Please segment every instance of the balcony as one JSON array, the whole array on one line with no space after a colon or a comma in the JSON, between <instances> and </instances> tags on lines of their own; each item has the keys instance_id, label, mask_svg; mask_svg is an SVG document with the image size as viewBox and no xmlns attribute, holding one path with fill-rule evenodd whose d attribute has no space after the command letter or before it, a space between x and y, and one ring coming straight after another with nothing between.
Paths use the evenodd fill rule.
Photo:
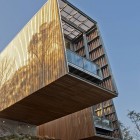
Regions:
<instances>
[{"instance_id":1,"label":"balcony","mask_svg":"<svg viewBox=\"0 0 140 140\"><path fill-rule=\"evenodd\" d=\"M94 115L93 118L93 123L96 130L97 131L95 131L93 136L82 139L80 140L94 140L92 139L101 140L119 140L119 139L111 137L112 136L108 136L108 133L112 132L113 130L112 122L109 120L105 118L99 117Z\"/></svg>"},{"instance_id":2,"label":"balcony","mask_svg":"<svg viewBox=\"0 0 140 140\"><path fill-rule=\"evenodd\" d=\"M69 68L69 72L82 78L88 80L92 82L98 83L102 81L102 74L100 69L98 65L85 58L78 55L74 52L68 49L67 50L67 59Z\"/></svg>"},{"instance_id":3,"label":"balcony","mask_svg":"<svg viewBox=\"0 0 140 140\"><path fill-rule=\"evenodd\" d=\"M110 120L96 116L92 116L94 117L94 122L95 128L100 129L107 131L113 131L113 129L112 122Z\"/></svg>"}]
</instances>

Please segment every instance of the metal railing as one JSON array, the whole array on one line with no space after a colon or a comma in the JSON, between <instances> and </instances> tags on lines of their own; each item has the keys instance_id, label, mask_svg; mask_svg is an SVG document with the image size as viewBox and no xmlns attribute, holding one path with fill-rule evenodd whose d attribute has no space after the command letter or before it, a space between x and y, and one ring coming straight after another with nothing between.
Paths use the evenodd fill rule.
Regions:
<instances>
[{"instance_id":1,"label":"metal railing","mask_svg":"<svg viewBox=\"0 0 140 140\"><path fill-rule=\"evenodd\" d=\"M67 50L67 56L68 62L69 62L77 66L78 67L79 67L84 70L96 75L97 75L102 78L102 74L100 69L98 65L87 59L86 58L82 57L74 52L68 49Z\"/></svg>"},{"instance_id":2,"label":"metal railing","mask_svg":"<svg viewBox=\"0 0 140 140\"><path fill-rule=\"evenodd\" d=\"M94 117L94 123L95 127L106 130L110 131L114 131L113 130L112 122L109 120L108 119L96 116L92 116Z\"/></svg>"}]
</instances>

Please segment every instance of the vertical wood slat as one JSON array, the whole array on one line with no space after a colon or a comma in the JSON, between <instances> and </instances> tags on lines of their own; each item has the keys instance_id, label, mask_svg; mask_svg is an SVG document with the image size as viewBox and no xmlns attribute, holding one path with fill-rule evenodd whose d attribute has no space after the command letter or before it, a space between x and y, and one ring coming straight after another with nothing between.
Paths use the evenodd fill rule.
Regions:
<instances>
[{"instance_id":1,"label":"vertical wood slat","mask_svg":"<svg viewBox=\"0 0 140 140\"><path fill-rule=\"evenodd\" d=\"M92 30L95 31L91 34L96 34L94 33L95 32L97 32L95 33L99 36L96 40L95 38L95 41L94 38L98 37L91 38L94 40L93 42L94 43L96 43L96 47L95 47L96 49L95 50L91 50L90 56L92 56L92 60L96 60L94 62L98 64L101 67L104 80L103 81L100 85L110 90L114 91L116 90L114 86L113 86L114 84L112 79L111 74L109 67L109 62L107 60L106 55L103 48L103 44L101 44L100 37L98 31L97 27L96 30ZM115 129L112 133L108 133L109 136L117 138L121 138L121 135L120 130L118 125L118 121L115 109L115 107L112 100L108 100L110 101L107 101L95 106L94 109L95 107L95 112L97 116L103 116L104 113L105 117L112 121L113 125L114 130ZM101 108L99 107L102 106ZM91 47L90 45L89 47ZM106 103L106 107L105 105Z\"/></svg>"},{"instance_id":2,"label":"vertical wood slat","mask_svg":"<svg viewBox=\"0 0 140 140\"><path fill-rule=\"evenodd\" d=\"M0 111L10 106L19 101L43 87L47 85L56 80L67 73L64 50L64 46L62 33L60 23L60 16L58 10L57 0L49 0L41 9L29 22L4 50L0 55L0 60L4 58L9 58L11 62L14 58L14 64L12 65L13 69L9 77L0 87ZM12 88L5 91L9 83ZM4 97L4 101L2 100Z\"/></svg>"},{"instance_id":3,"label":"vertical wood slat","mask_svg":"<svg viewBox=\"0 0 140 140\"><path fill-rule=\"evenodd\" d=\"M38 135L43 136L55 137L55 138L63 140L77 140L85 138L92 137L95 132L94 131L93 126L92 113L90 108L87 108L87 109L80 111L70 115L64 117L59 119L45 124L40 126L37 129L38 131Z\"/></svg>"},{"instance_id":4,"label":"vertical wood slat","mask_svg":"<svg viewBox=\"0 0 140 140\"><path fill-rule=\"evenodd\" d=\"M89 131L88 127L89 128L92 124L92 135L88 135L88 137L91 137L96 135L96 133L94 129L93 118L92 116L89 122L90 123L84 122L83 122L81 126L77 127L77 129L75 130L75 126L71 126L72 121L71 118L73 115L73 114L71 115L67 116L62 119L48 123L38 127L38 134L42 136L43 135L55 136L56 138L60 138L63 140L67 139L72 140L77 140L81 138L83 138L81 134L85 134L87 130ZM100 67L104 67L102 69L103 75L104 77L102 78L106 79L101 85L104 87L113 91L113 88L110 73L108 66L108 63L105 55L102 54L106 54L105 53L102 47L101 40L100 42L100 38L98 35L97 30L95 30L96 32L96 37L98 36L97 40L95 40L96 44L95 44L96 46L91 49L90 47L89 50L90 50L89 54L93 57L92 60L96 60L94 62L98 64ZM104 115L109 119L116 122L117 124L117 118L115 117L116 115L114 108L113 101L111 100L108 101L103 103L101 103L96 106L95 107L95 114L102 117ZM79 55L84 56L84 48L82 45L81 40L78 41L74 47L74 49ZM118 130L116 133L116 129L113 133L108 133L107 136L116 137L116 138L120 138L120 135ZM84 111L79 112L80 119L81 118L82 118L84 113L87 111L91 115L93 115L91 111L92 109L93 108L88 108L88 110L82 110ZM85 130L84 132L79 134L77 131L79 130L80 132L81 128ZM117 126L113 123L114 128L117 128ZM92 38L94 40L93 36L91 36L89 42ZM72 127L74 131L70 131ZM74 121L76 121L76 118L73 118ZM59 132L63 130L63 133ZM87 137L85 136L84 136L85 139ZM75 116L77 113L74 114ZM109 115L114 114L111 116ZM104 105L105 103L106 105L106 106ZM68 130L68 131L65 130L69 129ZM75 135L75 131L76 131L76 133ZM108 104L109 101L109 106Z\"/></svg>"},{"instance_id":5,"label":"vertical wood slat","mask_svg":"<svg viewBox=\"0 0 140 140\"><path fill-rule=\"evenodd\" d=\"M89 48L90 59L96 63L101 67L103 75L104 80L103 81L100 85L112 91L115 91L115 88L113 87L113 83L110 70L109 69L109 65L107 60L106 55L103 48L103 44L101 44L100 36L98 32L98 30L97 28L95 29L91 32L90 33L87 37ZM115 108L112 102L110 105L111 106L105 107L107 108L102 107L102 103L98 105L100 105L100 107L95 107L96 109L95 111L97 116L103 116L103 114L107 115L105 116L109 118L111 119L113 117L108 117L109 116L113 114L115 116L116 116L115 110L112 108ZM81 50L84 50L84 46L83 49L81 43L83 41L79 40L76 44L79 44L79 47L75 46L76 48L75 47L76 53L77 53L82 56L85 54L81 53L80 54ZM113 125L114 123L114 122L117 123L114 121L117 121L117 117L113 118L116 120L114 120ZM110 136L114 136L113 134L117 132L113 131L115 132L112 134L111 132Z\"/></svg>"}]
</instances>

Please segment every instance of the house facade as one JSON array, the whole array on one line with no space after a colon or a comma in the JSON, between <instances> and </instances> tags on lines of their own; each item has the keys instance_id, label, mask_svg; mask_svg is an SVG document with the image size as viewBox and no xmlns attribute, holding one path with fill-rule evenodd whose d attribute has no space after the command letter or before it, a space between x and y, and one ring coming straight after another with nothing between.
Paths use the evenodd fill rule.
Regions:
<instances>
[{"instance_id":1,"label":"house facade","mask_svg":"<svg viewBox=\"0 0 140 140\"><path fill-rule=\"evenodd\" d=\"M0 64L2 76L0 87L0 118L2 118L22 122L36 126L38 136L46 136L64 140L94 139L97 140L121 139L121 134L116 113L114 104L112 99L118 96L118 93L109 63L106 51L102 40L97 22L84 13L66 0L48 0L47 2L27 24L21 31L9 44L0 55L1 64Z\"/></svg>"}]
</instances>

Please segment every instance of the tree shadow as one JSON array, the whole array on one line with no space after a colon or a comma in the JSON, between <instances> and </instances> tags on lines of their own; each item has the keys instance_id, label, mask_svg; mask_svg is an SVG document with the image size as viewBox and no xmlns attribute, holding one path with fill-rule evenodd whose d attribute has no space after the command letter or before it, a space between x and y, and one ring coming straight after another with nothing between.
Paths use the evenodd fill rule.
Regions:
<instances>
[{"instance_id":1,"label":"tree shadow","mask_svg":"<svg viewBox=\"0 0 140 140\"><path fill-rule=\"evenodd\" d=\"M62 71L64 71L64 55L62 37L60 26L58 22L58 21L53 20L55 21L53 21L49 23L46 22L41 25L39 29L39 32L34 34L31 39L31 40L28 45L28 50L27 52L29 57L26 65L24 65L14 72L14 73L9 80L8 80L1 86L0 91L0 96L4 98L0 100L0 105L1 103L0 109L1 111L6 108L18 101L33 93L34 92L50 83L58 78L62 75ZM10 86L9 88L9 84L10 82Z\"/></svg>"}]
</instances>

